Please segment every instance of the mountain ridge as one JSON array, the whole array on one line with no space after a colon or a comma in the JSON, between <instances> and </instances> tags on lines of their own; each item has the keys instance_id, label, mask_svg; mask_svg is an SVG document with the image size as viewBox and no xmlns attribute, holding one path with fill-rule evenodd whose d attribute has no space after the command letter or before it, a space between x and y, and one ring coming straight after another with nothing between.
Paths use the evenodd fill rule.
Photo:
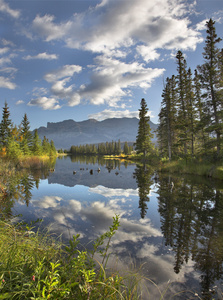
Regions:
<instances>
[{"instance_id":1,"label":"mountain ridge","mask_svg":"<svg viewBox=\"0 0 223 300\"><path fill-rule=\"evenodd\" d=\"M139 119L135 118L126 118L114 118L106 119L102 121L98 121L94 119L90 119L78 122L74 120L70 119L58 122L47 122L47 127L42 126L37 129L39 137L43 139L45 135L48 140L53 140L56 148L59 149L70 149L71 145L96 144L106 142L117 141L120 139L121 142L135 142L138 131L138 125ZM158 125L150 121L150 126L152 131L156 130ZM153 141L156 142L156 137L154 137Z\"/></svg>"}]
</instances>

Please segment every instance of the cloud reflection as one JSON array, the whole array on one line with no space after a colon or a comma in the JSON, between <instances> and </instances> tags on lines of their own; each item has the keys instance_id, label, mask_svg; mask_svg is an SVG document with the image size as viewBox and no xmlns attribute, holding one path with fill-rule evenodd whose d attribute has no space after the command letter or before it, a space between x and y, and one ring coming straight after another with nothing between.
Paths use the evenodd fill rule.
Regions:
<instances>
[{"instance_id":1,"label":"cloud reflection","mask_svg":"<svg viewBox=\"0 0 223 300\"><path fill-rule=\"evenodd\" d=\"M100 186L87 189L91 192L110 198L108 202L99 201L89 202L82 202L76 199L67 200L56 196L47 196L40 199L31 201L36 210L37 215L44 215L45 220L50 220L49 224L51 229L58 234L63 234L63 238L70 238L78 233L87 242L91 239L95 240L101 234L108 230L112 223L114 214L119 214L120 218L120 227L113 238L110 246L111 256L108 267L109 266L118 268L121 272L128 272L129 268L136 268L136 271L144 275L155 282L159 282L158 286L161 291L165 290L168 281L175 283L176 282L186 283L189 274L197 279L198 275L193 268L193 263L190 259L187 264L183 265L180 274L174 273L173 268L175 259L173 251L163 245L163 236L161 230L153 225L151 219L147 217L144 220L134 217L134 196L138 196L138 191L133 189L111 189ZM157 287L153 286L150 281L143 280L145 286L149 285L151 299L157 299L158 295L158 291ZM175 292L176 286L172 285L170 289L171 292ZM131 209L126 212L126 205L132 205Z\"/></svg>"}]
</instances>

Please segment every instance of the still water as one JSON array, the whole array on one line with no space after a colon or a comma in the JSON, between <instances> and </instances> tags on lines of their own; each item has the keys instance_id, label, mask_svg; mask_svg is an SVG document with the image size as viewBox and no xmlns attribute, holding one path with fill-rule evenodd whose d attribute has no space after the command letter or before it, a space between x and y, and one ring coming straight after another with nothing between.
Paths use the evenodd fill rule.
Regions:
<instances>
[{"instance_id":1,"label":"still water","mask_svg":"<svg viewBox=\"0 0 223 300\"><path fill-rule=\"evenodd\" d=\"M65 157L57 159L54 169L41 177L33 174L23 180L23 198L13 202L12 211L14 215L22 215L23 220L29 222L39 218L43 219L42 227L48 226L50 231L56 234L61 234L65 242L73 235L80 234L81 245L90 248L93 240L106 231L112 223L113 217L117 213L120 217L120 228L112 239L110 263L122 272L129 271L136 271L147 279L142 280L141 290L144 294L144 299L160 299L162 294L166 300L178 292L186 291L177 295L174 299L198 299L197 293L201 299L222 299L223 227L223 183L199 177L191 177L171 176L155 173L150 168L116 160L105 160L96 158L70 157Z\"/></svg>"}]
</instances>

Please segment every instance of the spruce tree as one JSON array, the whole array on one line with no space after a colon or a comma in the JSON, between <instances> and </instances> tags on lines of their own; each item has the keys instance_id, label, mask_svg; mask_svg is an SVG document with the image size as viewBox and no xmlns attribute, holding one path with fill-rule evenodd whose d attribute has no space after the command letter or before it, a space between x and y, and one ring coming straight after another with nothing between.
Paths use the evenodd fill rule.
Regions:
<instances>
[{"instance_id":1,"label":"spruce tree","mask_svg":"<svg viewBox=\"0 0 223 300\"><path fill-rule=\"evenodd\" d=\"M32 153L35 155L40 156L42 154L42 150L41 139L39 138L37 128L36 130L35 128L34 135L32 143Z\"/></svg>"},{"instance_id":2,"label":"spruce tree","mask_svg":"<svg viewBox=\"0 0 223 300\"><path fill-rule=\"evenodd\" d=\"M28 119L27 115L25 112L23 119L21 123L21 148L24 154L26 155L30 154L31 147L32 143L32 137L33 139L30 129L30 123Z\"/></svg>"},{"instance_id":3,"label":"spruce tree","mask_svg":"<svg viewBox=\"0 0 223 300\"><path fill-rule=\"evenodd\" d=\"M159 139L159 148L162 156L168 156L170 161L171 160L173 152L175 140L175 128L176 110L175 105L176 101L175 92L175 78L173 75L172 78L167 78L166 80L166 84L163 91L162 98L161 107L162 105L161 110L159 114L158 141Z\"/></svg>"},{"instance_id":4,"label":"spruce tree","mask_svg":"<svg viewBox=\"0 0 223 300\"><path fill-rule=\"evenodd\" d=\"M183 55L181 51L178 51L177 56L176 54L177 62L177 72L178 70L177 81L178 98L177 107L178 115L177 122L178 134L177 134L179 139L178 141L178 145L179 147L183 147L183 151L184 155L187 155L187 146L188 134L187 130L188 124L187 114L186 107L186 84L187 76L186 67L187 65Z\"/></svg>"},{"instance_id":5,"label":"spruce tree","mask_svg":"<svg viewBox=\"0 0 223 300\"><path fill-rule=\"evenodd\" d=\"M141 153L143 153L144 161L147 154L148 153L150 153L153 148L153 145L151 141L153 135L151 132L150 123L149 125L150 118L148 114L148 110L146 102L144 98L141 101L141 107L139 110L139 117L138 134L136 138L135 148L138 154Z\"/></svg>"},{"instance_id":6,"label":"spruce tree","mask_svg":"<svg viewBox=\"0 0 223 300\"><path fill-rule=\"evenodd\" d=\"M198 67L201 76L202 88L204 92L202 96L204 97L205 101L205 112L207 116L206 124L205 128L212 138L214 133L215 137L213 138L212 149L216 147L217 151L217 157L220 157L221 146L222 126L222 114L223 104L222 93L218 91L222 82L222 78L221 69L219 69L219 50L216 45L222 40L217 36L215 26L214 27L215 22L211 19L206 23L207 29L207 35L203 54L204 60L204 64Z\"/></svg>"},{"instance_id":7,"label":"spruce tree","mask_svg":"<svg viewBox=\"0 0 223 300\"><path fill-rule=\"evenodd\" d=\"M10 118L10 113L9 108L7 102L5 102L5 106L3 107L2 120L0 124L0 145L7 148L8 143L11 138L12 134L12 122Z\"/></svg>"}]
</instances>

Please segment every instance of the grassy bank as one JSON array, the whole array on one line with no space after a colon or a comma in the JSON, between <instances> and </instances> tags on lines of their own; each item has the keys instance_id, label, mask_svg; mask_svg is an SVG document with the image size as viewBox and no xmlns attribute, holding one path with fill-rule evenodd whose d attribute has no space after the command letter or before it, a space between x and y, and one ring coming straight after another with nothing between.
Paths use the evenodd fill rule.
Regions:
<instances>
[{"instance_id":1,"label":"grassy bank","mask_svg":"<svg viewBox=\"0 0 223 300\"><path fill-rule=\"evenodd\" d=\"M9 222L0 221L0 254L1 258L0 271L0 299L104 299L137 299L137 281L136 277L127 280L132 283L129 288L126 284L126 278L121 277L117 272L113 271L107 274L106 267L111 239L119 225L118 215L113 218L113 223L109 230L95 241L93 251L82 250L78 250L78 236L74 237L70 242L69 246L64 247L59 240L55 240L47 234L34 233L30 227L20 224L14 225ZM101 262L95 259L97 253L102 257Z\"/></svg>"},{"instance_id":2,"label":"grassy bank","mask_svg":"<svg viewBox=\"0 0 223 300\"><path fill-rule=\"evenodd\" d=\"M188 160L190 161L182 160L176 160L170 161L166 160L162 160L159 165L158 170L161 172L165 172L183 174L187 174L203 176L223 180L223 165L221 164L216 164L194 160Z\"/></svg>"}]
</instances>

